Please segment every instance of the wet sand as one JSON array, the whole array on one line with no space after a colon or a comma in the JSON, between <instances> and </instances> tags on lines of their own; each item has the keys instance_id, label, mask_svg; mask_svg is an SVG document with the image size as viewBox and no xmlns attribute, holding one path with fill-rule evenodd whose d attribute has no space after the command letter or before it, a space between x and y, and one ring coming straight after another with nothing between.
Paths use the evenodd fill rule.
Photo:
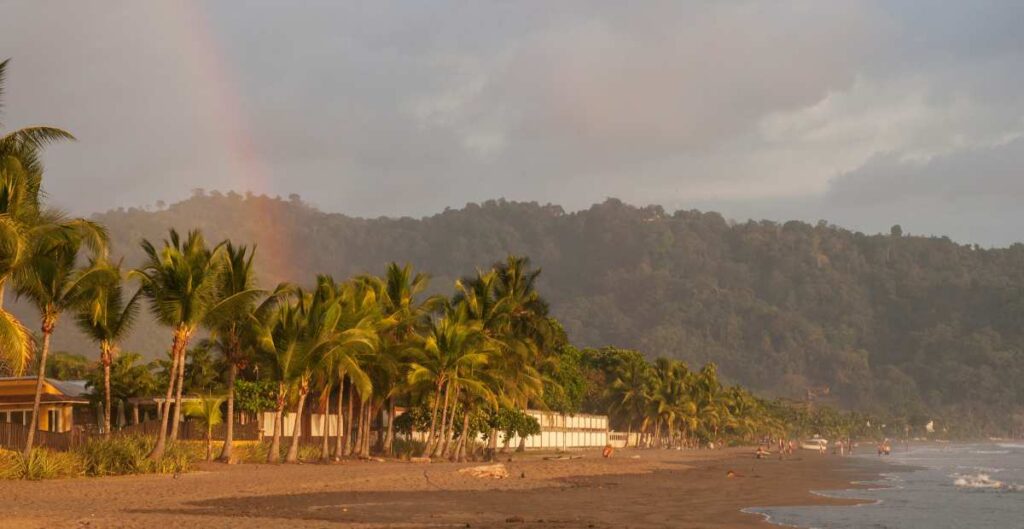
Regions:
<instances>
[{"instance_id":1,"label":"wet sand","mask_svg":"<svg viewBox=\"0 0 1024 529\"><path fill-rule=\"evenodd\" d=\"M810 490L848 488L851 481L872 478L877 470L868 462L803 452L784 460L755 460L750 449L686 452L658 450L618 451L612 459L603 459L597 451L579 453L581 459L545 460L538 454L511 454L512 462L504 461L511 477L499 480L468 477L456 470L477 464L384 462L349 462L333 465L204 465L200 471L178 476L136 476L27 482L0 482L4 507L0 513L0 528L122 528L185 527L258 529L263 528L491 527L598 528L647 527L698 528L770 527L759 516L740 512L745 507L844 503L810 494ZM726 477L730 469L739 477Z\"/></svg>"}]
</instances>

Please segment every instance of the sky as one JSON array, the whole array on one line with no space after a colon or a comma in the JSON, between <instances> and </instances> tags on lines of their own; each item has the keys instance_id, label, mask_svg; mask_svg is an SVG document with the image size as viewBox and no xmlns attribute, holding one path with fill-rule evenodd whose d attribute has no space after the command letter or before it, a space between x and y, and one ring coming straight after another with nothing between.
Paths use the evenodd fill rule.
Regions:
<instances>
[{"instance_id":1,"label":"sky","mask_svg":"<svg viewBox=\"0 0 1024 529\"><path fill-rule=\"evenodd\" d=\"M357 216L421 216L493 198L554 203L573 211L614 196L632 204L720 211L731 219L820 220L871 233L901 224L905 233L948 236L957 241L1002 246L1024 239L1024 30L1024 2L878 1L603 2L599 1L265 2L6 0L0 3L0 57L10 57L2 123L8 128L44 123L65 127L79 140L47 149L45 186L53 203L80 214L181 200L197 188L286 196L295 193L322 210Z\"/></svg>"}]
</instances>

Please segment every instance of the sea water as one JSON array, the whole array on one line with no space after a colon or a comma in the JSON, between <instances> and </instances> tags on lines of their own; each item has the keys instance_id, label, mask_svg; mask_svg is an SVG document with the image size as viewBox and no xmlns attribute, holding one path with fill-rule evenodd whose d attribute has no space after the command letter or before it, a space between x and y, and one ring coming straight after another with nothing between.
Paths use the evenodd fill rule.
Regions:
<instances>
[{"instance_id":1,"label":"sea water","mask_svg":"<svg viewBox=\"0 0 1024 529\"><path fill-rule=\"evenodd\" d=\"M885 472L879 480L866 483L867 489L837 491L816 491L817 494L833 497L865 499L867 503L854 506L828 506L752 508L746 511L762 514L772 523L805 528L838 529L854 528L901 529L986 528L1024 528L1024 442L995 442L980 444L941 444L896 446L891 456L857 455L851 457L876 459L913 466L920 470Z\"/></svg>"}]
</instances>

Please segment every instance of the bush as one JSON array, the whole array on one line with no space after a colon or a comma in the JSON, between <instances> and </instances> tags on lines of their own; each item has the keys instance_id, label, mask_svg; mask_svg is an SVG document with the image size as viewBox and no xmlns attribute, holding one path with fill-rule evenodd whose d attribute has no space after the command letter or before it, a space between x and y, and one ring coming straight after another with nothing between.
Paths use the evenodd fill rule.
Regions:
<instances>
[{"instance_id":1,"label":"bush","mask_svg":"<svg viewBox=\"0 0 1024 529\"><path fill-rule=\"evenodd\" d=\"M84 461L87 475L96 476L148 473L155 463L147 458L148 453L152 449L153 441L149 438L138 436L118 436L107 439L91 439L76 450L82 457Z\"/></svg>"},{"instance_id":2,"label":"bush","mask_svg":"<svg viewBox=\"0 0 1024 529\"><path fill-rule=\"evenodd\" d=\"M71 451L61 452L40 448L34 449L27 461L18 453L0 450L0 479L46 479L79 476L103 476L156 473L176 473L190 470L195 462L203 457L203 448L199 444L180 441L169 446L160 460L152 461L147 457L155 442L153 438L142 436L115 436L108 439L92 439Z\"/></svg>"},{"instance_id":3,"label":"bush","mask_svg":"<svg viewBox=\"0 0 1024 529\"><path fill-rule=\"evenodd\" d=\"M41 448L32 450L30 457L26 459L19 453L11 451L0 451L0 479L20 479L37 480L80 476L85 472L81 459L77 454L68 452L59 452Z\"/></svg>"},{"instance_id":4,"label":"bush","mask_svg":"<svg viewBox=\"0 0 1024 529\"><path fill-rule=\"evenodd\" d=\"M395 457L401 459L407 459L411 457L418 457L423 451L425 443L424 442L402 437L396 437L393 442L393 452Z\"/></svg>"},{"instance_id":5,"label":"bush","mask_svg":"<svg viewBox=\"0 0 1024 529\"><path fill-rule=\"evenodd\" d=\"M236 443L233 449L233 456L237 461L247 463L265 463L270 451L270 439L259 442L243 443Z\"/></svg>"},{"instance_id":6,"label":"bush","mask_svg":"<svg viewBox=\"0 0 1024 529\"><path fill-rule=\"evenodd\" d=\"M321 451L322 448L320 444L300 443L298 456L300 461L307 462L316 462L320 461ZM333 448L332 444L329 448Z\"/></svg>"}]
</instances>

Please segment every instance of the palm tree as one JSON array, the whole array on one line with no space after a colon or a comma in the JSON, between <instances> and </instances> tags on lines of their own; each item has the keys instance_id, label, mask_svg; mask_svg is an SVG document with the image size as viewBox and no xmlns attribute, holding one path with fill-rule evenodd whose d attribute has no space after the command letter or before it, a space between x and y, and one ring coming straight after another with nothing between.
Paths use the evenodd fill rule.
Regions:
<instances>
[{"instance_id":1,"label":"palm tree","mask_svg":"<svg viewBox=\"0 0 1024 529\"><path fill-rule=\"evenodd\" d=\"M457 389L457 385L460 380L459 373L476 366L487 364L489 351L482 324L476 320L469 320L462 314L452 313L432 324L426 334L415 347L415 356L409 367L408 382L415 385L426 385L432 389L431 417L427 440L422 455L425 456L432 454L444 435L444 424L447 418L448 407L453 396L452 389ZM440 425L438 423L438 410L442 413Z\"/></svg>"},{"instance_id":2,"label":"palm tree","mask_svg":"<svg viewBox=\"0 0 1024 529\"><path fill-rule=\"evenodd\" d=\"M249 326L251 317L257 309L255 298L247 303L240 303L232 316L223 319L211 329L212 345L222 356L228 366L227 381L227 418L224 444L218 460L227 463L231 462L234 430L235 383L239 370L244 368L250 360L251 349L243 346L245 339L244 334ZM227 299L239 294L255 291L255 280L253 262L255 247L250 251L246 246L236 246L228 241L224 247L224 266L217 283L217 296L221 299ZM278 297L290 287L282 284L265 303L274 303Z\"/></svg>"},{"instance_id":3,"label":"palm tree","mask_svg":"<svg viewBox=\"0 0 1024 529\"><path fill-rule=\"evenodd\" d=\"M170 376L161 415L161 429L149 458L156 460L161 457L166 447L171 397L175 398L174 415L170 438L176 440L181 409L181 394L184 376L185 354L190 340L201 324L214 328L236 317L261 294L257 289L247 289L222 298L220 294L220 279L224 269L225 242L209 249L199 231L190 231L184 241L173 228L159 250L146 239L141 245L146 256L146 264L131 273L141 281L143 294L150 302L151 311L158 321L173 329Z\"/></svg>"},{"instance_id":4,"label":"palm tree","mask_svg":"<svg viewBox=\"0 0 1024 529\"><path fill-rule=\"evenodd\" d=\"M618 415L627 422L627 432L631 433L636 422L643 414L649 398L649 390L652 377L650 365L637 355L628 357L616 370L616 377L607 389L612 403L610 411Z\"/></svg>"},{"instance_id":5,"label":"palm tree","mask_svg":"<svg viewBox=\"0 0 1024 529\"><path fill-rule=\"evenodd\" d=\"M313 380L314 374L333 358L338 348L354 347L358 344L371 346L371 338L361 329L352 329L339 332L343 311L335 292L336 285L328 276L320 276L318 280L318 288L311 293L298 290L272 312L262 324L259 331L260 354L265 370L278 384L278 393L274 434L268 461L276 462L279 456L280 439L284 406L289 392L294 392L297 398L295 423L292 434L292 441L286 456L286 462L297 462L303 408Z\"/></svg>"},{"instance_id":6,"label":"palm tree","mask_svg":"<svg viewBox=\"0 0 1024 529\"><path fill-rule=\"evenodd\" d=\"M394 318L386 318L382 316L380 299L381 283L374 278L363 277L340 284L336 283L330 276L319 276L318 281L318 295L336 303L340 312L334 329L336 346L328 351L320 360L322 400L326 411L328 398L334 382L338 383L338 422L334 458L338 459L355 449L362 453L362 442L359 447L353 446L351 433L354 420L352 408L354 398L357 393L362 401L369 400L375 391L375 385L366 368L382 356L385 343L380 336L390 334L396 323ZM343 404L346 379L349 387L349 412L346 419L343 411ZM328 458L326 434L323 440L322 459ZM347 427L344 446L342 442L342 427ZM365 406L361 404L361 410L365 410Z\"/></svg>"},{"instance_id":7,"label":"palm tree","mask_svg":"<svg viewBox=\"0 0 1024 529\"><path fill-rule=\"evenodd\" d=\"M141 363L143 359L140 354L131 352L118 354L113 360L109 372L109 379L111 400L121 400L136 397L146 397L151 396L158 386L150 365ZM97 388L106 385L106 373L98 373L94 372L86 376L88 387ZM133 411L133 423L138 424L140 420L137 413L137 406Z\"/></svg>"},{"instance_id":8,"label":"palm tree","mask_svg":"<svg viewBox=\"0 0 1024 529\"><path fill-rule=\"evenodd\" d=\"M213 458L212 436L214 427L222 423L223 419L221 410L221 406L224 402L225 398L221 396L206 396L186 403L184 410L187 416L195 418L205 429L206 453L206 460L210 462Z\"/></svg>"},{"instance_id":9,"label":"palm tree","mask_svg":"<svg viewBox=\"0 0 1024 529\"><path fill-rule=\"evenodd\" d=\"M93 266L83 269L76 268L75 264L84 245L82 234L67 230L62 230L57 234L35 241L27 262L19 271L16 280L18 295L29 299L38 311L41 319L42 346L37 367L37 378L32 417L24 451L25 457L29 457L34 441L34 435L39 422L38 418L51 336L62 313L66 311L77 311L89 302L89 293L99 286L119 280L109 267Z\"/></svg>"},{"instance_id":10,"label":"palm tree","mask_svg":"<svg viewBox=\"0 0 1024 529\"><path fill-rule=\"evenodd\" d=\"M693 396L695 405L697 409L698 424L702 438L713 442L718 440L720 428L727 418L728 411L724 392L718 377L716 364L708 362L695 377L693 388Z\"/></svg>"},{"instance_id":11,"label":"palm tree","mask_svg":"<svg viewBox=\"0 0 1024 529\"><path fill-rule=\"evenodd\" d=\"M107 269L113 281L109 283L100 283L87 294L87 299L79 311L77 321L79 329L100 347L100 359L103 370L104 404L104 435L109 437L111 430L111 413L112 409L111 386L111 365L118 351L118 345L130 330L138 312L138 301L142 291L138 291L125 302L123 293L121 266L97 263L93 267Z\"/></svg>"},{"instance_id":12,"label":"palm tree","mask_svg":"<svg viewBox=\"0 0 1024 529\"><path fill-rule=\"evenodd\" d=\"M7 283L26 259L31 241L39 236L39 228L60 220L59 215L44 210L42 203L41 182L43 170L39 157L41 149L52 142L75 139L69 132L52 127L39 126L15 130L0 135L0 366L13 374L21 374L32 358L33 344L29 332L12 314L4 309L4 292ZM9 63L7 59L0 62L0 110L2 110L6 70Z\"/></svg>"},{"instance_id":13,"label":"palm tree","mask_svg":"<svg viewBox=\"0 0 1024 529\"><path fill-rule=\"evenodd\" d=\"M406 369L408 364L406 352L412 344L414 335L425 329L429 321L429 314L444 305L445 300L443 296L436 295L427 297L421 301L417 298L428 286L429 276L423 273L414 272L410 263L401 266L393 262L388 264L379 292L381 312L393 321L393 326L386 332L381 333L383 352L379 363L378 378L379 394L387 401L388 424L387 433L382 447L385 454L391 454L394 436L395 400L408 390Z\"/></svg>"}]
</instances>

